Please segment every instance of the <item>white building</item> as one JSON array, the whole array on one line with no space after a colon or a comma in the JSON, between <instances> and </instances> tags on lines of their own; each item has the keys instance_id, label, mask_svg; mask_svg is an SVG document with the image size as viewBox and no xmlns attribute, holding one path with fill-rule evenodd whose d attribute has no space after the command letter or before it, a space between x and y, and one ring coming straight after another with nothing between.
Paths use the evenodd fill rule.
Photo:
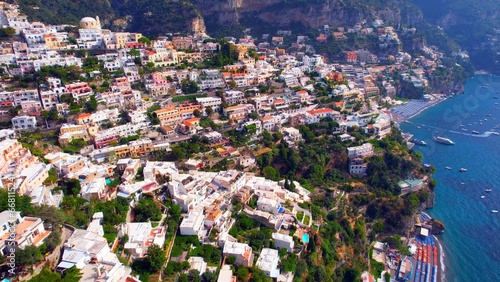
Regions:
<instances>
[{"instance_id":1,"label":"white building","mask_svg":"<svg viewBox=\"0 0 500 282\"><path fill-rule=\"evenodd\" d=\"M229 105L239 104L243 104L247 102L247 100L245 97L244 93L240 91L225 91L224 94L226 103Z\"/></svg>"},{"instance_id":2,"label":"white building","mask_svg":"<svg viewBox=\"0 0 500 282\"><path fill-rule=\"evenodd\" d=\"M197 103L203 106L204 109L209 106L212 107L214 113L215 112L219 110L222 103L222 99L219 97L203 97L201 98L196 98Z\"/></svg>"},{"instance_id":3,"label":"white building","mask_svg":"<svg viewBox=\"0 0 500 282\"><path fill-rule=\"evenodd\" d=\"M160 247L163 247L165 240L165 236L166 232L165 227L157 227L153 228L150 222L129 222L121 225L120 233L118 234L122 236L126 234L129 238L124 247L125 250L128 250L131 255L137 258L141 258L145 256L149 247L154 244Z\"/></svg>"},{"instance_id":4,"label":"white building","mask_svg":"<svg viewBox=\"0 0 500 282\"><path fill-rule=\"evenodd\" d=\"M285 136L284 139L289 145L294 145L295 143L302 142L303 140L302 135L298 129L291 127L286 127L282 129L282 130Z\"/></svg>"},{"instance_id":5,"label":"white building","mask_svg":"<svg viewBox=\"0 0 500 282\"><path fill-rule=\"evenodd\" d=\"M230 170L226 171L222 171L213 179L213 183L218 186L224 188L228 190L231 195L243 187L246 181L245 178L245 174L246 173L235 170Z\"/></svg>"},{"instance_id":6,"label":"white building","mask_svg":"<svg viewBox=\"0 0 500 282\"><path fill-rule=\"evenodd\" d=\"M369 157L373 155L374 151L373 145L370 143L366 143L364 144L359 146L351 147L347 148L348 154L349 159L356 158L364 158Z\"/></svg>"},{"instance_id":7,"label":"white building","mask_svg":"<svg viewBox=\"0 0 500 282\"><path fill-rule=\"evenodd\" d=\"M138 281L130 277L131 269L123 265L118 259L117 255L112 252L106 239L94 231L100 232L99 228L92 228L89 230L75 229L73 233L70 237L64 244L64 250L60 262L56 267L56 271L62 272L74 266L82 271L83 276L80 281L105 281L109 282L128 281ZM98 217L94 217L97 226L98 224Z\"/></svg>"},{"instance_id":8,"label":"white building","mask_svg":"<svg viewBox=\"0 0 500 282\"><path fill-rule=\"evenodd\" d=\"M220 271L219 270L219 274L217 282L235 282L237 281L237 277L233 275L233 272L230 265L223 265Z\"/></svg>"},{"instance_id":9,"label":"white building","mask_svg":"<svg viewBox=\"0 0 500 282\"><path fill-rule=\"evenodd\" d=\"M274 241L274 247L278 249L284 248L287 249L288 252L292 252L294 247L294 241L292 236L291 238L291 236L279 233L274 233L272 234L272 238Z\"/></svg>"},{"instance_id":10,"label":"white building","mask_svg":"<svg viewBox=\"0 0 500 282\"><path fill-rule=\"evenodd\" d=\"M279 259L279 255L278 250L267 248L263 248L260 254L256 263L256 266L263 270L264 273L268 276L272 278L277 278L280 272L279 267L278 269Z\"/></svg>"},{"instance_id":11,"label":"white building","mask_svg":"<svg viewBox=\"0 0 500 282\"><path fill-rule=\"evenodd\" d=\"M247 244L234 242L225 241L227 242L224 244L223 253L224 257L231 256L237 257L236 258L235 264L241 266L247 267L251 267L253 264L253 260L254 256L252 252L252 248Z\"/></svg>"},{"instance_id":12,"label":"white building","mask_svg":"<svg viewBox=\"0 0 500 282\"><path fill-rule=\"evenodd\" d=\"M36 127L37 122L36 117L32 116L19 116L12 118L12 122L14 130L26 130L35 129Z\"/></svg>"},{"instance_id":13,"label":"white building","mask_svg":"<svg viewBox=\"0 0 500 282\"><path fill-rule=\"evenodd\" d=\"M183 219L180 226L180 231L181 235L195 235L199 236L200 233L202 229L204 220L204 216L203 211L199 209L192 210L194 211L189 212L188 216Z\"/></svg>"},{"instance_id":14,"label":"white building","mask_svg":"<svg viewBox=\"0 0 500 282\"><path fill-rule=\"evenodd\" d=\"M303 60L304 66L308 72L314 70L315 67L324 65L323 57L320 55L314 55L312 56L304 55Z\"/></svg>"},{"instance_id":15,"label":"white building","mask_svg":"<svg viewBox=\"0 0 500 282\"><path fill-rule=\"evenodd\" d=\"M259 210L270 213L276 215L283 211L283 209L277 200L271 199L264 197L259 197L258 201L257 202L257 206L258 210Z\"/></svg>"},{"instance_id":16,"label":"white building","mask_svg":"<svg viewBox=\"0 0 500 282\"><path fill-rule=\"evenodd\" d=\"M198 270L199 274L201 275L206 272L207 268L207 264L202 257L190 257L188 260L190 266L190 270Z\"/></svg>"},{"instance_id":17,"label":"white building","mask_svg":"<svg viewBox=\"0 0 500 282\"><path fill-rule=\"evenodd\" d=\"M64 196L62 191L59 191L54 194L52 192L48 187L43 186L39 186L31 191L29 195L31 199L31 203L36 206L45 205L51 206L58 207L62 201L63 196Z\"/></svg>"},{"instance_id":18,"label":"white building","mask_svg":"<svg viewBox=\"0 0 500 282\"><path fill-rule=\"evenodd\" d=\"M98 199L102 199L105 195L105 191L106 187L105 182L105 178L101 177L97 178L96 178L89 182L82 182L81 185L81 191L80 193L81 197L87 200L94 198Z\"/></svg>"},{"instance_id":19,"label":"white building","mask_svg":"<svg viewBox=\"0 0 500 282\"><path fill-rule=\"evenodd\" d=\"M51 90L47 90L49 91L41 91L40 95L43 109L48 110L52 109L50 108L55 108L58 103L59 103L58 98L58 94Z\"/></svg>"},{"instance_id":20,"label":"white building","mask_svg":"<svg viewBox=\"0 0 500 282\"><path fill-rule=\"evenodd\" d=\"M15 139L16 135L15 131L11 129L1 129L0 132L0 141L2 141L8 139Z\"/></svg>"},{"instance_id":21,"label":"white building","mask_svg":"<svg viewBox=\"0 0 500 282\"><path fill-rule=\"evenodd\" d=\"M20 249L24 249L25 247L30 245L39 246L43 244L43 240L52 232L44 230L43 222L40 218L30 217L21 217L20 212L2 211L0 214L0 252L3 256L8 254L4 252L5 246L11 246L11 242Z\"/></svg>"},{"instance_id":22,"label":"white building","mask_svg":"<svg viewBox=\"0 0 500 282\"><path fill-rule=\"evenodd\" d=\"M353 158L355 159L351 159L349 163L349 173L353 175L362 175L360 176L366 175L367 168L367 164L365 163L363 159L359 158Z\"/></svg>"}]
</instances>

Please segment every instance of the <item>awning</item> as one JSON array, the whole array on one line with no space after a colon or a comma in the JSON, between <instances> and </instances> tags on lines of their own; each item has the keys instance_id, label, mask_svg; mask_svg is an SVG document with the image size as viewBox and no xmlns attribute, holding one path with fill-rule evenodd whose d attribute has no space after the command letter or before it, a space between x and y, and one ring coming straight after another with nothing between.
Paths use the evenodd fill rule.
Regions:
<instances>
[{"instance_id":1,"label":"awning","mask_svg":"<svg viewBox=\"0 0 500 282\"><path fill-rule=\"evenodd\" d=\"M62 262L58 264L56 268L63 269L68 269L74 266L76 264L74 263L63 261Z\"/></svg>"}]
</instances>

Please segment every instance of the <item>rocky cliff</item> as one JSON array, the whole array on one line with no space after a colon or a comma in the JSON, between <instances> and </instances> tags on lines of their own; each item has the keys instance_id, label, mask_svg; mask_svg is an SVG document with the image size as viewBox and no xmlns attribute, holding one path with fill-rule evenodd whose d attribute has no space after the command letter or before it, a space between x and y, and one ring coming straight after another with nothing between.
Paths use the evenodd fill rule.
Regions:
<instances>
[{"instance_id":1,"label":"rocky cliff","mask_svg":"<svg viewBox=\"0 0 500 282\"><path fill-rule=\"evenodd\" d=\"M310 28L321 28L325 25L338 26L351 26L360 22L370 22L376 19L381 19L390 24L414 24L422 20L423 16L420 10L403 0L393 0L380 6L378 1L369 1L353 0L349 1L333 0L323 1L319 0L306 2L302 1L278 0L222 0L218 1L208 0L193 0L196 6L204 18L209 30L228 25L241 24L246 27L271 26L279 28L285 28L298 22Z\"/></svg>"},{"instance_id":2,"label":"rocky cliff","mask_svg":"<svg viewBox=\"0 0 500 282\"><path fill-rule=\"evenodd\" d=\"M120 29L120 25L113 25L114 20L121 19L128 23L127 29L142 32L149 35L158 35L175 31L184 32L203 31L206 22L209 33L236 24L246 28L270 27L281 28L287 28L300 22L304 28L321 28L325 25L338 26L351 26L360 22L370 22L376 19L381 19L390 24L414 24L421 21L423 17L422 12L406 0L245 0L98 0L94 1L86 0L79 1L63 0L19 0L22 9L31 19L40 20L49 23L72 23L77 24L79 19L85 16L93 16L98 15L112 28ZM55 17L51 11L57 10L61 17Z\"/></svg>"}]
</instances>

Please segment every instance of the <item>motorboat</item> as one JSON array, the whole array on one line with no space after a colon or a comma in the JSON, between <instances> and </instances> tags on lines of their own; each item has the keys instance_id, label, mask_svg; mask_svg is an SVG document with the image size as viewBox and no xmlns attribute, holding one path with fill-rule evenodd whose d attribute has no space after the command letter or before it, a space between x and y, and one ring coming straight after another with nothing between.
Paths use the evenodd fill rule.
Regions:
<instances>
[{"instance_id":1,"label":"motorboat","mask_svg":"<svg viewBox=\"0 0 500 282\"><path fill-rule=\"evenodd\" d=\"M493 210L490 212L494 213L498 213L498 210Z\"/></svg>"},{"instance_id":2,"label":"motorboat","mask_svg":"<svg viewBox=\"0 0 500 282\"><path fill-rule=\"evenodd\" d=\"M472 133L475 134L479 134L479 132L475 130L473 130Z\"/></svg>"},{"instance_id":3,"label":"motorboat","mask_svg":"<svg viewBox=\"0 0 500 282\"><path fill-rule=\"evenodd\" d=\"M452 168L448 166L444 167L448 170L451 170Z\"/></svg>"},{"instance_id":4,"label":"motorboat","mask_svg":"<svg viewBox=\"0 0 500 282\"><path fill-rule=\"evenodd\" d=\"M434 139L436 142L448 145L454 145L455 143L451 140L450 139L438 136L439 137L435 137Z\"/></svg>"},{"instance_id":5,"label":"motorboat","mask_svg":"<svg viewBox=\"0 0 500 282\"><path fill-rule=\"evenodd\" d=\"M461 168L460 167L459 172L467 172L467 169L465 168Z\"/></svg>"},{"instance_id":6,"label":"motorboat","mask_svg":"<svg viewBox=\"0 0 500 282\"><path fill-rule=\"evenodd\" d=\"M485 192L492 192L492 189L485 189Z\"/></svg>"},{"instance_id":7,"label":"motorboat","mask_svg":"<svg viewBox=\"0 0 500 282\"><path fill-rule=\"evenodd\" d=\"M415 139L416 138L412 139L412 142L418 145L425 146L428 144L425 142L426 141Z\"/></svg>"},{"instance_id":8,"label":"motorboat","mask_svg":"<svg viewBox=\"0 0 500 282\"><path fill-rule=\"evenodd\" d=\"M481 199L483 199L487 197L483 195L482 197L481 195Z\"/></svg>"}]
</instances>

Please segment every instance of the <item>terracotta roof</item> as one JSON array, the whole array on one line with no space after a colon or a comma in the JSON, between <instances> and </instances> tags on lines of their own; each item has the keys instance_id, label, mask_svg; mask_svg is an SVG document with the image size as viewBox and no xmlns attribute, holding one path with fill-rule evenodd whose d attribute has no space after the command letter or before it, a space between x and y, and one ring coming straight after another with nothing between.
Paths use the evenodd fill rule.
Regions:
<instances>
[{"instance_id":1,"label":"terracotta roof","mask_svg":"<svg viewBox=\"0 0 500 282\"><path fill-rule=\"evenodd\" d=\"M309 114L313 115L317 114L328 113L332 113L333 111L333 110L328 108L324 108L322 109L316 109L309 112Z\"/></svg>"},{"instance_id":2,"label":"terracotta roof","mask_svg":"<svg viewBox=\"0 0 500 282\"><path fill-rule=\"evenodd\" d=\"M160 128L166 132L175 130L170 126L163 126Z\"/></svg>"},{"instance_id":3,"label":"terracotta roof","mask_svg":"<svg viewBox=\"0 0 500 282\"><path fill-rule=\"evenodd\" d=\"M222 213L220 209L216 209L214 210L207 215L206 219L212 221L216 220Z\"/></svg>"},{"instance_id":4,"label":"terracotta roof","mask_svg":"<svg viewBox=\"0 0 500 282\"><path fill-rule=\"evenodd\" d=\"M174 108L176 107L166 107L168 108L157 110L158 111L154 111L154 113L159 114L166 112L172 111L177 109Z\"/></svg>"},{"instance_id":5,"label":"terracotta roof","mask_svg":"<svg viewBox=\"0 0 500 282\"><path fill-rule=\"evenodd\" d=\"M199 121L199 118L192 118L190 119L184 120L184 124L189 127L193 126L193 123L195 123Z\"/></svg>"},{"instance_id":6,"label":"terracotta roof","mask_svg":"<svg viewBox=\"0 0 500 282\"><path fill-rule=\"evenodd\" d=\"M79 119L89 117L92 115L89 113L83 113L81 114L80 114L75 118Z\"/></svg>"}]
</instances>

